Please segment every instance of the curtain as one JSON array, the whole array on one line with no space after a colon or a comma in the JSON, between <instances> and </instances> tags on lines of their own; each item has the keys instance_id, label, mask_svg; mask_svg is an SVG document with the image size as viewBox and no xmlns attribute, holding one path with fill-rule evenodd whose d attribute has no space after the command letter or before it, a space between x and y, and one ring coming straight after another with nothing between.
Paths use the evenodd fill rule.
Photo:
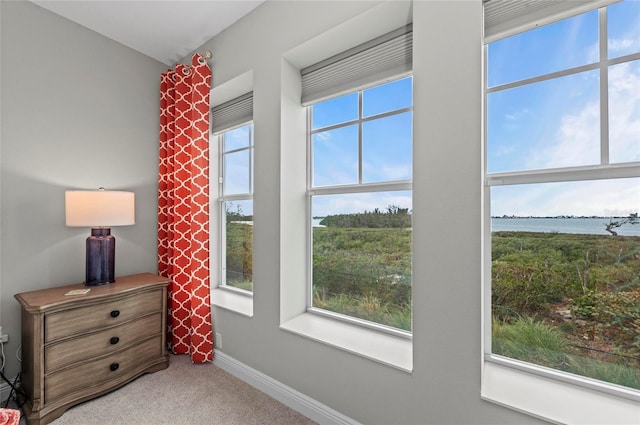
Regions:
<instances>
[{"instance_id":1,"label":"curtain","mask_svg":"<svg viewBox=\"0 0 640 425\"><path fill-rule=\"evenodd\" d=\"M213 343L210 300L209 252L209 97L211 82L211 71L203 56L194 54L191 65L177 64L174 70L170 70L161 76L161 87L158 198L158 273L169 279L168 292L168 348L175 354L189 354L194 364L213 361Z\"/></svg>"}]
</instances>

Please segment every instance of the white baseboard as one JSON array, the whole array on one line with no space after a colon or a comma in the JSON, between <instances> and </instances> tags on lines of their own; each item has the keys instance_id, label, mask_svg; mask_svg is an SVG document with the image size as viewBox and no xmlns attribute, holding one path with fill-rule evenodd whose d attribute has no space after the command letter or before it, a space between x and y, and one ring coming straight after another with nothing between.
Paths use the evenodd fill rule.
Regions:
<instances>
[{"instance_id":1,"label":"white baseboard","mask_svg":"<svg viewBox=\"0 0 640 425\"><path fill-rule=\"evenodd\" d=\"M335 425L360 425L358 422L307 396L299 392L231 357L217 350L214 356L214 364L234 376L265 393L284 404L320 424Z\"/></svg>"}]
</instances>

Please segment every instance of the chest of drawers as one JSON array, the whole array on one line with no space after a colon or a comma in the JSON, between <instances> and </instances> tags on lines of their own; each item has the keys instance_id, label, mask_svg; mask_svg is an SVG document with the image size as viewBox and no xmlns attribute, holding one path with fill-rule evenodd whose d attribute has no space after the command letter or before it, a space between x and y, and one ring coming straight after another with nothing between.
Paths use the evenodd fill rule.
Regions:
<instances>
[{"instance_id":1,"label":"chest of drawers","mask_svg":"<svg viewBox=\"0 0 640 425\"><path fill-rule=\"evenodd\" d=\"M92 286L86 295L67 295L69 291L89 288L79 284L21 293L14 296L22 306L22 385L28 395L24 407L29 425L43 425L62 415L69 407L111 391L146 373L151 373L168 367L169 358L166 349L166 317L167 279L153 274L146 273L117 278L115 283L102 286Z\"/></svg>"}]
</instances>

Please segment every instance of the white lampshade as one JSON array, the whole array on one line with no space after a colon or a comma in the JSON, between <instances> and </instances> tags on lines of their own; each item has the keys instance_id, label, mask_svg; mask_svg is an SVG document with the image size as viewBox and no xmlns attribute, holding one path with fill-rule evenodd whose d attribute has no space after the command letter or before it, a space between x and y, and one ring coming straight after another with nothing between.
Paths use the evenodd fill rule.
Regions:
<instances>
[{"instance_id":1,"label":"white lampshade","mask_svg":"<svg viewBox=\"0 0 640 425\"><path fill-rule=\"evenodd\" d=\"M135 195L133 192L117 191L109 191L102 189L93 191L65 191L65 217L67 226L82 227L105 227L129 225L135 224Z\"/></svg>"}]
</instances>

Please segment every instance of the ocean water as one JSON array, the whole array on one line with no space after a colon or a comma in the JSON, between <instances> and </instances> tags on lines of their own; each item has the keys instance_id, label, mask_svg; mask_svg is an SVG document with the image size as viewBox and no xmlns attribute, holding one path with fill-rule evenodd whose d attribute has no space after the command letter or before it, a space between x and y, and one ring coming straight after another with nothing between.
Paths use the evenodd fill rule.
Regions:
<instances>
[{"instance_id":1,"label":"ocean water","mask_svg":"<svg viewBox=\"0 0 640 425\"><path fill-rule=\"evenodd\" d=\"M516 231L549 232L583 234L610 235L605 229L606 224L610 222L611 218L491 218L491 231ZM627 223L614 230L621 236L640 236L640 223L636 224L629 224ZM612 219L615 221L621 219Z\"/></svg>"},{"instance_id":2,"label":"ocean water","mask_svg":"<svg viewBox=\"0 0 640 425\"><path fill-rule=\"evenodd\" d=\"M585 234L610 235L605 229L605 225L611 220L608 218L491 218L491 231L516 231L547 232ZM630 224L626 224L614 230L621 236L640 236L640 223L634 225ZM313 227L325 227L319 224L322 218L313 218L312 223Z\"/></svg>"}]
</instances>

